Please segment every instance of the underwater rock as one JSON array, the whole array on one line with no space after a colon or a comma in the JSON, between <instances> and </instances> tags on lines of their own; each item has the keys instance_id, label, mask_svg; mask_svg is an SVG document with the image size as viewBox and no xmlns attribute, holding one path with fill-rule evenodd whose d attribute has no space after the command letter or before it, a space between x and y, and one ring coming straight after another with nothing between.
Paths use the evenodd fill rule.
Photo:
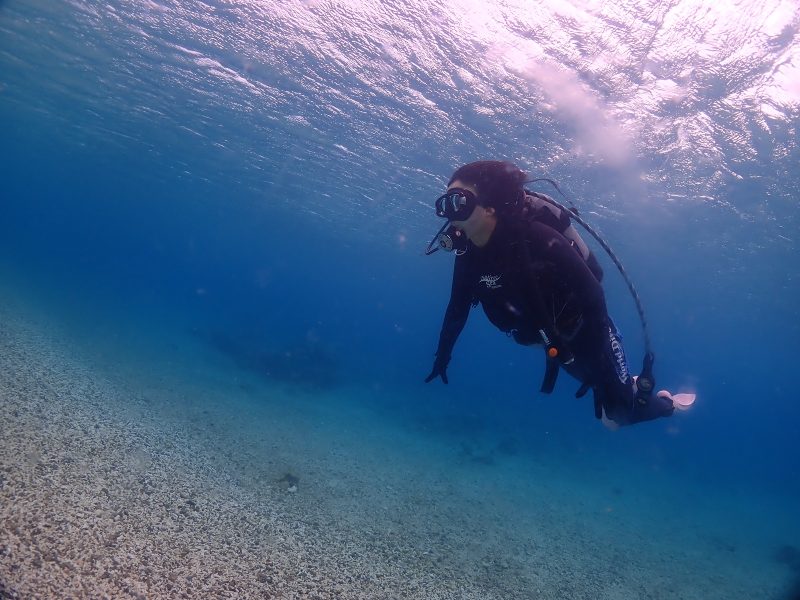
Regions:
<instances>
[{"instance_id":1,"label":"underwater rock","mask_svg":"<svg viewBox=\"0 0 800 600\"><path fill-rule=\"evenodd\" d=\"M285 490L289 493L296 493L298 490L299 478L288 472L278 479L278 483L285 485Z\"/></svg>"}]
</instances>

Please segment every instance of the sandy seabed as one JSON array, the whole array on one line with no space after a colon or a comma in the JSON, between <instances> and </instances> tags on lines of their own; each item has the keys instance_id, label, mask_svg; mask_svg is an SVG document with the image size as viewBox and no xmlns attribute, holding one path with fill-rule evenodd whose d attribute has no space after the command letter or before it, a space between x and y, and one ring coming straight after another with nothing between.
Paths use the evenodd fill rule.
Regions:
<instances>
[{"instance_id":1,"label":"sandy seabed","mask_svg":"<svg viewBox=\"0 0 800 600\"><path fill-rule=\"evenodd\" d=\"M147 419L149 398L123 391L77 364L50 340L16 322L13 329L6 320L1 330L0 421L3 430L0 446L0 596L11 598L327 598L456 597L457 579L453 573L441 572L417 577L407 574L407 557L417 555L398 540L390 545L376 540L374 531L349 532L315 522L313 511L305 513L301 503L289 504L301 495L303 482L275 479L255 490L241 487L218 456L201 446L210 441L197 420L179 425Z\"/></svg>"},{"instance_id":2,"label":"sandy seabed","mask_svg":"<svg viewBox=\"0 0 800 600\"><path fill-rule=\"evenodd\" d=\"M675 538L641 529L642 520L631 522L558 478L559 465L531 464L530 457L517 457L491 469L442 450L441 441L421 442L415 435L387 425L385 430L368 415L331 409L332 400L275 387L268 402L253 401L267 393L255 383L180 372L142 373L129 366L117 372L90 367L65 337L40 323L0 309L0 599L109 598L507 599L512 598L614 599L777 598L778 581L744 556L732 558L732 541L662 524Z\"/></svg>"}]
</instances>

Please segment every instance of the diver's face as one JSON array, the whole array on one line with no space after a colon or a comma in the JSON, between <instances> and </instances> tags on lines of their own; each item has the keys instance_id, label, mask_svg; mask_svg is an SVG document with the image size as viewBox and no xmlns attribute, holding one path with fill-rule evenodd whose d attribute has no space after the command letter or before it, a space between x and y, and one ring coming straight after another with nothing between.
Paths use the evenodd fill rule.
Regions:
<instances>
[{"instance_id":1,"label":"diver's face","mask_svg":"<svg viewBox=\"0 0 800 600\"><path fill-rule=\"evenodd\" d=\"M461 230L471 239L477 233L484 230L490 220L494 221L494 209L490 207L486 208L478 204L467 219L460 221L452 221L452 225ZM478 200L480 199L477 189L474 185L465 183L460 180L456 180L448 187L448 191L456 188L468 190L473 193Z\"/></svg>"}]
</instances>

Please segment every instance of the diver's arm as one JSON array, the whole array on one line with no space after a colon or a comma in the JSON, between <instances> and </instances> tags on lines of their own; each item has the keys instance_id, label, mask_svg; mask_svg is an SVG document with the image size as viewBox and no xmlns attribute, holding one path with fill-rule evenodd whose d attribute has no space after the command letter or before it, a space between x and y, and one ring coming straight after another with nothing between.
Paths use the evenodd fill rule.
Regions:
<instances>
[{"instance_id":1,"label":"diver's arm","mask_svg":"<svg viewBox=\"0 0 800 600\"><path fill-rule=\"evenodd\" d=\"M466 260L459 257L455 260L453 280L450 299L445 313L436 354L437 358L449 361L452 351L458 337L465 326L471 306L472 298L466 272Z\"/></svg>"},{"instance_id":2,"label":"diver's arm","mask_svg":"<svg viewBox=\"0 0 800 600\"><path fill-rule=\"evenodd\" d=\"M465 326L471 306L472 300L466 269L466 259L457 256L455 263L451 294L440 333L433 370L426 379L426 383L438 376L447 384L446 369L449 363L452 351L458 337Z\"/></svg>"}]
</instances>

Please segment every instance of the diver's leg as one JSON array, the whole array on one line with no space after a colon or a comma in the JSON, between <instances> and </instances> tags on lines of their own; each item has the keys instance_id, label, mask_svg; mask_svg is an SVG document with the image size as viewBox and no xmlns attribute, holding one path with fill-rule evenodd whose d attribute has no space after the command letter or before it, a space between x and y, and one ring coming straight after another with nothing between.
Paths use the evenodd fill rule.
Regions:
<instances>
[{"instance_id":1,"label":"diver's leg","mask_svg":"<svg viewBox=\"0 0 800 600\"><path fill-rule=\"evenodd\" d=\"M604 422L611 421L618 425L627 425L671 415L674 409L672 397L659 395L653 395L644 402L636 398L635 382L630 372L620 333L610 318L592 328L587 328L581 344L581 360L587 365L594 394L597 414Z\"/></svg>"}]
</instances>

